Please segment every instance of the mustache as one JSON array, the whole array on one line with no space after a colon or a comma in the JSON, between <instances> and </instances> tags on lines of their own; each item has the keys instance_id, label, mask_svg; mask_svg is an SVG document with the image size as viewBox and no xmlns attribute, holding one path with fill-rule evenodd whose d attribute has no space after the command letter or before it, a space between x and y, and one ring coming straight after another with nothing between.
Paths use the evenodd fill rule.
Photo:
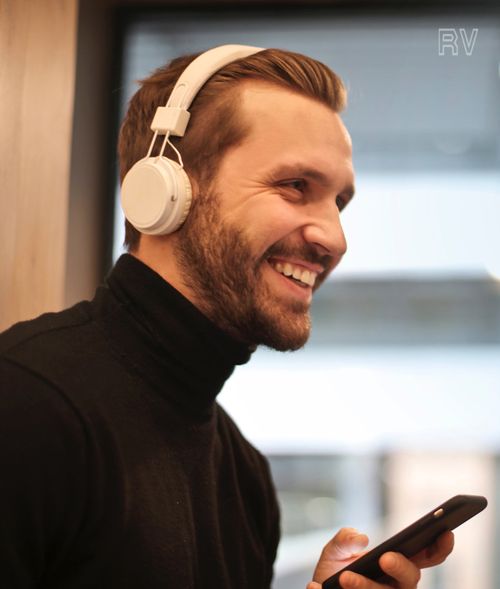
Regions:
<instances>
[{"instance_id":1,"label":"mustache","mask_svg":"<svg viewBox=\"0 0 500 589\"><path fill-rule=\"evenodd\" d=\"M318 253L314 246L307 244L300 246L294 246L284 243L280 243L278 242L267 249L261 260L263 261L272 257L285 257L298 258L313 264L318 264L322 266L324 271L331 266L333 260L332 256Z\"/></svg>"}]
</instances>

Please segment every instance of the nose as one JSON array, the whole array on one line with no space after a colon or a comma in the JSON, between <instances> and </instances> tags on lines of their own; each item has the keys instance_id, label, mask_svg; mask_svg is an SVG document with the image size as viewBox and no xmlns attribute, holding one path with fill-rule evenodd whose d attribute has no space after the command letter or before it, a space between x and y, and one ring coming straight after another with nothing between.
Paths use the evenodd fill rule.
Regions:
<instances>
[{"instance_id":1,"label":"nose","mask_svg":"<svg viewBox=\"0 0 500 589\"><path fill-rule=\"evenodd\" d=\"M303 226L303 237L306 242L314 246L320 255L329 255L338 263L347 250L347 243L345 235L340 219L339 211L335 203L330 201L327 206L315 207L315 211L309 215L307 221Z\"/></svg>"}]
</instances>

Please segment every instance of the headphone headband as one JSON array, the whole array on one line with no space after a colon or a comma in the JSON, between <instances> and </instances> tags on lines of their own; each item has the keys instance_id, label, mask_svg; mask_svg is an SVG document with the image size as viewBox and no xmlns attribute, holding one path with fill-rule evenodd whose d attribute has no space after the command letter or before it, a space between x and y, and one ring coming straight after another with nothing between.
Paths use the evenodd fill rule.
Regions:
<instances>
[{"instance_id":1,"label":"headphone headband","mask_svg":"<svg viewBox=\"0 0 500 589\"><path fill-rule=\"evenodd\" d=\"M165 106L158 107L151 126L154 133L147 155L130 169L123 180L121 192L121 201L126 218L141 233L153 235L165 235L177 230L183 223L189 211L192 194L191 184L183 168L181 156L174 146L170 144L179 157L179 164L163 156L170 135L183 136L185 132L190 116L188 109L201 88L215 72L233 61L260 52L261 48L238 45L225 45L210 50L200 55L190 63L180 76ZM158 135L165 135L158 157L150 157Z\"/></svg>"},{"instance_id":2,"label":"headphone headband","mask_svg":"<svg viewBox=\"0 0 500 589\"><path fill-rule=\"evenodd\" d=\"M206 51L193 60L182 73L170 95L166 105L157 108L151 127L154 132L160 135L184 136L190 115L188 109L201 88L213 74L226 65L238 59L260 52L264 48L240 45L223 45Z\"/></svg>"}]
</instances>

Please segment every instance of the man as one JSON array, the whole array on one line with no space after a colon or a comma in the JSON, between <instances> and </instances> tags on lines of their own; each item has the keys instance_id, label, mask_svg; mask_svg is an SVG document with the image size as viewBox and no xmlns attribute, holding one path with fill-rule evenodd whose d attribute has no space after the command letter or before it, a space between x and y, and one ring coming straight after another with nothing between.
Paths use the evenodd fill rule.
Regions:
<instances>
[{"instance_id":1,"label":"man","mask_svg":"<svg viewBox=\"0 0 500 589\"><path fill-rule=\"evenodd\" d=\"M127 221L126 241L130 254L122 256L93 301L13 327L1 337L2 477L0 500L3 509L0 536L4 587L148 587L246 587L253 589L270 586L279 533L278 508L266 461L245 439L214 399L237 364L245 363L258 344L281 350L296 350L306 342L310 329L309 309L313 292L342 259L346 246L339 215L354 193L350 138L338 114L345 102L345 91L336 74L308 57L277 50L264 50L224 65L205 84L192 103L190 124L182 138L171 140L182 159L193 191L192 207L180 229L166 235L141 234ZM157 106L164 104L192 56L175 60L146 79L132 100L120 134L119 151L122 178L146 153L151 137L149 127ZM453 547L450 533L411 562L398 554L384 554L380 564L391 578L390 587L415 589L421 568L442 562ZM325 547L308 589L319 589L319 583L351 561L367 544L367 537L346 527ZM388 586L346 572L342 577L343 588L380 589Z\"/></svg>"}]
</instances>

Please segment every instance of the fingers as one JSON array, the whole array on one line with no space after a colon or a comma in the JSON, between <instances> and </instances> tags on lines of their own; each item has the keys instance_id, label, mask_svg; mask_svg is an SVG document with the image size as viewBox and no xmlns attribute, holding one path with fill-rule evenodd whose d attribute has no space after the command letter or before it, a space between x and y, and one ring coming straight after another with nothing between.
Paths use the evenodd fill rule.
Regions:
<instances>
[{"instance_id":1,"label":"fingers","mask_svg":"<svg viewBox=\"0 0 500 589\"><path fill-rule=\"evenodd\" d=\"M401 554L393 552L387 552L379 560L379 564L382 570L390 577L398 582L401 589L414 589L420 580L421 576L420 568Z\"/></svg>"},{"instance_id":2,"label":"fingers","mask_svg":"<svg viewBox=\"0 0 500 589\"><path fill-rule=\"evenodd\" d=\"M342 528L324 548L324 552L331 559L342 561L357 555L367 547L369 540L367 536L358 532L355 528Z\"/></svg>"},{"instance_id":3,"label":"fingers","mask_svg":"<svg viewBox=\"0 0 500 589\"><path fill-rule=\"evenodd\" d=\"M383 585L356 573L350 571L346 571L340 575L339 581L342 588L345 589L388 589L388 585Z\"/></svg>"},{"instance_id":4,"label":"fingers","mask_svg":"<svg viewBox=\"0 0 500 589\"><path fill-rule=\"evenodd\" d=\"M399 589L415 589L421 577L421 568L438 565L443 562L453 549L454 541L453 533L445 532L432 545L424 550L411 560L398 553L392 552L385 553L379 560L380 566L384 573L391 578L391 586L395 586ZM387 588L388 585L370 580L360 575L347 571L340 576L340 584L345 589L378 589Z\"/></svg>"},{"instance_id":5,"label":"fingers","mask_svg":"<svg viewBox=\"0 0 500 589\"><path fill-rule=\"evenodd\" d=\"M442 563L452 551L454 546L454 534L451 532L446 532L439 536L434 543L417 554L412 560L419 568L425 568L437 565Z\"/></svg>"},{"instance_id":6,"label":"fingers","mask_svg":"<svg viewBox=\"0 0 500 589\"><path fill-rule=\"evenodd\" d=\"M360 551L364 550L369 542L368 537L364 534L360 534L355 528L342 528L324 547L314 572L313 579L316 583L321 583L354 560L360 556ZM307 589L319 589L313 586Z\"/></svg>"},{"instance_id":7,"label":"fingers","mask_svg":"<svg viewBox=\"0 0 500 589\"><path fill-rule=\"evenodd\" d=\"M382 569L391 579L391 586L395 586L399 589L415 589L421 577L420 569L410 561L400 554L390 552L385 554L380 558L379 563ZM340 576L341 586L345 589L386 589L389 587L381 581L377 582L352 572L347 571Z\"/></svg>"}]
</instances>

